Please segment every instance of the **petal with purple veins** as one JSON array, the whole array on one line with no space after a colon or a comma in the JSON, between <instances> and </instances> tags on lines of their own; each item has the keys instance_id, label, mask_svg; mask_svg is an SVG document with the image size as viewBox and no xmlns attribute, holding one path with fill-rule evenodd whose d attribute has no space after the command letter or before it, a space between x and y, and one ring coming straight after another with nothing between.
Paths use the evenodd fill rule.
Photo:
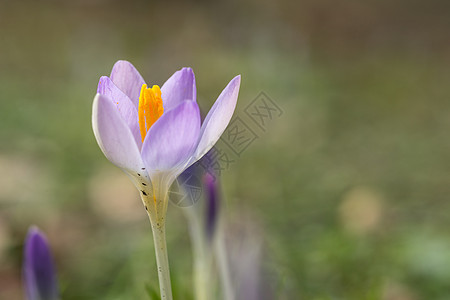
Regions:
<instances>
[{"instance_id":1,"label":"petal with purple veins","mask_svg":"<svg viewBox=\"0 0 450 300\"><path fill-rule=\"evenodd\" d=\"M164 110L168 111L176 107L181 103L186 100L191 100L196 101L196 89L195 76L191 68L184 68L178 71L177 71L165 82L161 88Z\"/></svg>"},{"instance_id":2,"label":"petal with purple veins","mask_svg":"<svg viewBox=\"0 0 450 300\"><path fill-rule=\"evenodd\" d=\"M136 108L138 107L139 97L142 85L145 84L145 81L137 70L129 61L120 60L115 63L111 72L110 78L119 89L128 96Z\"/></svg>"},{"instance_id":3,"label":"petal with purple veins","mask_svg":"<svg viewBox=\"0 0 450 300\"><path fill-rule=\"evenodd\" d=\"M116 105L120 115L130 129L139 148L141 148L142 144L142 140L139 127L138 120L138 113L136 108L131 101L128 96L123 93L112 81L111 79L106 76L100 78L97 90L97 93L106 96L111 99L114 104Z\"/></svg>"},{"instance_id":4,"label":"petal with purple veins","mask_svg":"<svg viewBox=\"0 0 450 300\"><path fill-rule=\"evenodd\" d=\"M94 99L93 106L93 112L92 119L94 134L101 149L108 159L117 166L127 171L131 174L140 170L144 167L138 146L130 129L120 115L116 106L108 96L97 94Z\"/></svg>"},{"instance_id":5,"label":"petal with purple veins","mask_svg":"<svg viewBox=\"0 0 450 300\"><path fill-rule=\"evenodd\" d=\"M241 79L240 75L232 79L222 92L208 113L202 125L201 130L199 143L190 163L191 164L198 160L207 152L211 149L218 140L228 125L234 112L236 106L240 85Z\"/></svg>"},{"instance_id":6,"label":"petal with purple veins","mask_svg":"<svg viewBox=\"0 0 450 300\"><path fill-rule=\"evenodd\" d=\"M192 154L197 144L200 130L200 115L198 105L193 101L185 101L173 109L164 113L162 117L149 129L142 148L142 157L146 166L148 171L153 173L169 171L174 171L188 160Z\"/></svg>"}]
</instances>

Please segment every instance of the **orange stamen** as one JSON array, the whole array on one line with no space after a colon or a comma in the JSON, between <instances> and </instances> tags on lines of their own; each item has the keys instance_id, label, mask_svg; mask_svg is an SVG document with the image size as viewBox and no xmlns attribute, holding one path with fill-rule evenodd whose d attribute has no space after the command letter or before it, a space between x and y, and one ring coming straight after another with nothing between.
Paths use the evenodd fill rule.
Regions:
<instances>
[{"instance_id":1,"label":"orange stamen","mask_svg":"<svg viewBox=\"0 0 450 300\"><path fill-rule=\"evenodd\" d=\"M139 99L138 110L139 124L142 141L143 142L150 127L160 118L164 111L162 98L161 97L161 91L159 86L155 85L151 88L147 88L147 84L143 84L140 95Z\"/></svg>"}]
</instances>

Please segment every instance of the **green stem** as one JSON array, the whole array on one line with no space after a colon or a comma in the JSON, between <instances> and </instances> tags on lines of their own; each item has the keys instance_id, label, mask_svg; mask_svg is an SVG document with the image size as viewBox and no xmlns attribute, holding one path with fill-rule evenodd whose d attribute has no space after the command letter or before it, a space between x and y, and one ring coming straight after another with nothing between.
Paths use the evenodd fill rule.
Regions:
<instances>
[{"instance_id":1,"label":"green stem","mask_svg":"<svg viewBox=\"0 0 450 300\"><path fill-rule=\"evenodd\" d=\"M195 206L193 207L184 208L185 213L189 222L190 235L191 237L193 251L194 285L195 289L194 290L196 300L207 300L212 299L211 295L213 284L211 275L211 257L206 245L205 234L198 212L198 208Z\"/></svg>"},{"instance_id":2,"label":"green stem","mask_svg":"<svg viewBox=\"0 0 450 300\"><path fill-rule=\"evenodd\" d=\"M218 264L220 273L220 277L224 294L224 298L227 300L234 300L235 298L234 291L229 269L229 265L226 248L224 241L224 232L221 230L217 230L217 237L215 247L215 251L216 257ZM218 229L223 229L222 227Z\"/></svg>"},{"instance_id":3,"label":"green stem","mask_svg":"<svg viewBox=\"0 0 450 300\"><path fill-rule=\"evenodd\" d=\"M172 300L172 293L169 266L165 233L165 223L159 223L159 225L152 223L152 229L154 241L155 250L157 265L159 282L160 286L161 300Z\"/></svg>"},{"instance_id":4,"label":"green stem","mask_svg":"<svg viewBox=\"0 0 450 300\"><path fill-rule=\"evenodd\" d=\"M157 177L157 180L152 181L153 189L152 193L142 193L141 197L146 208L150 221L152 229L154 242L158 274L160 288L161 300L173 300L172 293L168 257L165 230L165 219L168 201L168 188L169 184L165 181L163 177Z\"/></svg>"}]
</instances>

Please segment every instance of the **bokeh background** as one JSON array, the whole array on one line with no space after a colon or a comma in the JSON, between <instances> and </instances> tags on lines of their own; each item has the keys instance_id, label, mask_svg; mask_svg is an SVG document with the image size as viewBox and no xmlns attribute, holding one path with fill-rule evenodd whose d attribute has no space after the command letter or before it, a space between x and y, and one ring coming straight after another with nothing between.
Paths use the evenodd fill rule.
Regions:
<instances>
[{"instance_id":1,"label":"bokeh background","mask_svg":"<svg viewBox=\"0 0 450 300\"><path fill-rule=\"evenodd\" d=\"M243 74L237 113L239 117L262 90L282 109L284 114L267 125L266 131L256 131L259 137L221 177L223 196L222 214L230 225L230 236L237 235L246 227L261 244L261 285L267 288L267 299L448 299L450 291L450 38L450 2L443 0L394 0L208 1L153 3L149 1L16 1L0 0L0 299L22 299L21 272L23 240L29 225L36 224L47 233L55 256L63 299L146 299L145 286L158 287L150 227L137 192L124 174L106 160L97 145L91 129L91 107L99 76L108 75L116 59L127 59L137 67L149 83L161 85L173 72L186 65L195 70L200 107L206 112L228 81L237 74ZM192 299L191 253L186 221L179 208L169 206L168 227L169 256L178 299Z\"/></svg>"}]
</instances>

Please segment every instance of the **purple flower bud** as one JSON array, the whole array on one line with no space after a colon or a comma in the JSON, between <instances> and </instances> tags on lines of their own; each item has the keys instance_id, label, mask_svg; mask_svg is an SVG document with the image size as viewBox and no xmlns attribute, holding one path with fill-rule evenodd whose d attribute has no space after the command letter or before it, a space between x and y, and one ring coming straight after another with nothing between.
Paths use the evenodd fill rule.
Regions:
<instances>
[{"instance_id":1,"label":"purple flower bud","mask_svg":"<svg viewBox=\"0 0 450 300\"><path fill-rule=\"evenodd\" d=\"M212 238L214 234L217 223L219 211L219 191L218 182L217 178L210 173L206 173L203 180L205 188L206 210L206 221L205 223L206 227L206 231L208 238Z\"/></svg>"},{"instance_id":2,"label":"purple flower bud","mask_svg":"<svg viewBox=\"0 0 450 300\"><path fill-rule=\"evenodd\" d=\"M24 284L27 300L53 300L58 299L58 293L56 276L53 262L45 235L36 227L32 226L29 230L25 241L24 252L23 275Z\"/></svg>"},{"instance_id":3,"label":"purple flower bud","mask_svg":"<svg viewBox=\"0 0 450 300\"><path fill-rule=\"evenodd\" d=\"M205 200L204 204L205 214L200 216L203 220L204 226L204 233L210 241L214 236L219 214L219 203L220 199L219 184L219 180L213 167L216 161L211 150L196 163L191 166L178 176L180 185L184 193L185 202L193 206L200 198ZM195 192L198 190L202 191L199 193ZM179 201L176 205L181 205Z\"/></svg>"}]
</instances>

